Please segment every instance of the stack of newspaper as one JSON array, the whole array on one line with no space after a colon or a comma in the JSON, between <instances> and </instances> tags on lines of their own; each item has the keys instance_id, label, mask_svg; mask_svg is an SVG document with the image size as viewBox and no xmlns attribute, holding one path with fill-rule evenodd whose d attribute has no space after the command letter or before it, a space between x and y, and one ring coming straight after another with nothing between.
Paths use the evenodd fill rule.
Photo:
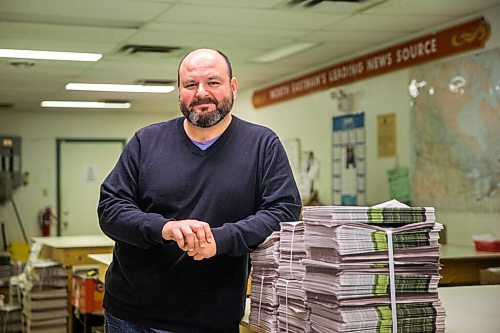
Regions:
<instances>
[{"instance_id":1,"label":"stack of newspaper","mask_svg":"<svg viewBox=\"0 0 500 333\"><path fill-rule=\"evenodd\" d=\"M4 304L0 301L0 328L1 328L0 332L13 333L23 332L22 321L22 310L20 304L14 304L10 303L8 304Z\"/></svg>"},{"instance_id":2,"label":"stack of newspaper","mask_svg":"<svg viewBox=\"0 0 500 333\"><path fill-rule=\"evenodd\" d=\"M305 273L305 269L301 262L302 259L306 258L307 254L304 239L304 235L305 231L303 222L298 221L296 222L281 222L279 253L279 269L278 269L280 278L287 279L302 280Z\"/></svg>"},{"instance_id":3,"label":"stack of newspaper","mask_svg":"<svg viewBox=\"0 0 500 333\"><path fill-rule=\"evenodd\" d=\"M439 278L439 254L438 233L442 226L435 221L434 209L429 207L304 207L303 215L308 258L302 261L306 271L303 283L306 294L307 303L311 309L311 325L314 332L402 331L407 332L444 332L444 310L439 300L437 289Z\"/></svg>"},{"instance_id":4,"label":"stack of newspaper","mask_svg":"<svg viewBox=\"0 0 500 333\"><path fill-rule=\"evenodd\" d=\"M273 333L278 332L277 316L278 308L278 299L276 289L276 284L278 277L278 268L280 236L278 231L274 232L254 251L250 255L252 264L251 283L250 311L249 320L250 324L261 328L268 332Z\"/></svg>"},{"instance_id":5,"label":"stack of newspaper","mask_svg":"<svg viewBox=\"0 0 500 333\"><path fill-rule=\"evenodd\" d=\"M39 260L31 263L25 272L27 279L22 281L20 287L21 287L24 328L26 332L31 333L39 332L64 333L67 331L67 321L69 316L68 305L68 300L67 279L68 273L67 269L57 262L50 260Z\"/></svg>"},{"instance_id":6,"label":"stack of newspaper","mask_svg":"<svg viewBox=\"0 0 500 333\"><path fill-rule=\"evenodd\" d=\"M305 267L300 263L307 256L304 239L304 226L303 222L281 222L280 239L279 277L276 289L279 301L278 316L278 326L280 332L286 332L301 333L310 332L310 310L305 303L305 292L302 286L302 281L305 274Z\"/></svg>"}]
</instances>

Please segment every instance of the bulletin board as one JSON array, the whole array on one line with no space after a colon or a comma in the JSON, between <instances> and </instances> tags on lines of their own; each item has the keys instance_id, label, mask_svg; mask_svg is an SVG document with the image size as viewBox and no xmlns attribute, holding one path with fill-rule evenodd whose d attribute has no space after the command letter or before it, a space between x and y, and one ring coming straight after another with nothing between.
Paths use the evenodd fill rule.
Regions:
<instances>
[{"instance_id":1,"label":"bulletin board","mask_svg":"<svg viewBox=\"0 0 500 333\"><path fill-rule=\"evenodd\" d=\"M332 191L333 205L366 205L366 152L364 112L335 117L332 120L332 176L333 180L332 185Z\"/></svg>"}]
</instances>

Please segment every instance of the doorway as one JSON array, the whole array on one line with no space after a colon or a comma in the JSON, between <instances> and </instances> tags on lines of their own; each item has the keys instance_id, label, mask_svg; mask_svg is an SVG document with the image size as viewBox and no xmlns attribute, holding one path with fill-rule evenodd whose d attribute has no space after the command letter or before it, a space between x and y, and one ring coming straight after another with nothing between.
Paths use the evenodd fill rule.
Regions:
<instances>
[{"instance_id":1,"label":"doorway","mask_svg":"<svg viewBox=\"0 0 500 333\"><path fill-rule=\"evenodd\" d=\"M97 208L99 197L100 185L115 165L124 147L126 140L122 139L57 139L56 157L57 161L56 167L57 179L56 189L57 195L57 236L81 235L101 235L97 214Z\"/></svg>"}]
</instances>

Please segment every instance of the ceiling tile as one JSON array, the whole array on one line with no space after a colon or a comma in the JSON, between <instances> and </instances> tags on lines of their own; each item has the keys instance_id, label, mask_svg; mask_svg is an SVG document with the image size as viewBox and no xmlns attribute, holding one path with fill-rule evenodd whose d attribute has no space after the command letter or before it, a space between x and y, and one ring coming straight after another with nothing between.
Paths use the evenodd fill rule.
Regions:
<instances>
[{"instance_id":1,"label":"ceiling tile","mask_svg":"<svg viewBox=\"0 0 500 333\"><path fill-rule=\"evenodd\" d=\"M304 4L297 4L293 6L289 6L289 0L284 0L282 6L283 8L287 8L299 11L305 11L317 13L332 14L354 14L360 12L384 2L389 0L365 0L360 2L342 1L324 1L317 4L311 7L305 7Z\"/></svg>"},{"instance_id":2,"label":"ceiling tile","mask_svg":"<svg viewBox=\"0 0 500 333\"><path fill-rule=\"evenodd\" d=\"M438 15L451 16L458 16L467 15L500 4L500 0L470 0L466 1L448 0L441 0L437 1L433 0L421 0L417 1L413 0L391 0L368 10L367 13L389 15L398 15L402 14L407 15L429 15L434 16Z\"/></svg>"},{"instance_id":3,"label":"ceiling tile","mask_svg":"<svg viewBox=\"0 0 500 333\"><path fill-rule=\"evenodd\" d=\"M13 38L19 38L61 40L80 42L114 42L126 39L136 32L136 29L116 28L111 28L71 26L55 24L40 24L13 22L0 22L0 38L4 37Z\"/></svg>"},{"instance_id":4,"label":"ceiling tile","mask_svg":"<svg viewBox=\"0 0 500 333\"><path fill-rule=\"evenodd\" d=\"M104 53L110 52L116 48L115 44L108 42L107 43L103 42L99 43L95 42L83 42L63 40L38 39L20 38L0 38L0 48L22 49L35 50L55 51L72 52Z\"/></svg>"},{"instance_id":5,"label":"ceiling tile","mask_svg":"<svg viewBox=\"0 0 500 333\"><path fill-rule=\"evenodd\" d=\"M372 45L377 43L390 41L391 39L395 39L403 36L406 34L403 32L376 32L370 31L366 32L352 31L345 31L339 32L331 30L329 31L319 31L308 34L303 36L302 38L312 41L317 42L342 43L342 47L346 43L356 43L358 46L361 42L366 46Z\"/></svg>"},{"instance_id":6,"label":"ceiling tile","mask_svg":"<svg viewBox=\"0 0 500 333\"><path fill-rule=\"evenodd\" d=\"M199 7L186 5L174 5L158 17L158 21L179 22L190 24L210 24L213 22L223 23L229 27L241 27L283 29L290 28L311 31L333 23L347 16L346 14L332 15L321 14L304 11L297 11L282 9L248 9L211 6L199 10Z\"/></svg>"},{"instance_id":7,"label":"ceiling tile","mask_svg":"<svg viewBox=\"0 0 500 333\"><path fill-rule=\"evenodd\" d=\"M275 6L284 1L285 0L254 0L250 1L246 0L210 0L210 5L213 6L236 7L243 8L271 8ZM205 6L208 0L180 0L179 2L183 4L188 4L192 5Z\"/></svg>"},{"instance_id":8,"label":"ceiling tile","mask_svg":"<svg viewBox=\"0 0 500 333\"><path fill-rule=\"evenodd\" d=\"M325 28L327 30L337 31L370 32L378 31L397 32L413 32L450 21L452 18L448 16L433 16L411 15L385 15L359 14L343 21L339 23L333 24Z\"/></svg>"},{"instance_id":9,"label":"ceiling tile","mask_svg":"<svg viewBox=\"0 0 500 333\"><path fill-rule=\"evenodd\" d=\"M230 34L221 34L212 33L209 38L210 42L206 44L214 48L223 49L230 47L236 48L241 47L247 49L256 49L265 50L274 47L280 46L289 43L292 39L274 36L247 35L243 37ZM206 43L200 42L200 33L182 32L143 31L139 31L138 33L128 40L128 43L135 44L160 45L164 45L191 48L195 48Z\"/></svg>"},{"instance_id":10,"label":"ceiling tile","mask_svg":"<svg viewBox=\"0 0 500 333\"><path fill-rule=\"evenodd\" d=\"M170 3L156 2L149 2L125 0L92 0L78 1L56 0L32 1L8 0L2 0L0 3L0 19L5 20L28 21L42 23L64 23L70 25L92 25L107 26L111 27L116 26L124 26L125 23L134 26L152 19L171 5Z\"/></svg>"},{"instance_id":11,"label":"ceiling tile","mask_svg":"<svg viewBox=\"0 0 500 333\"><path fill-rule=\"evenodd\" d=\"M144 31L153 31L176 32L185 32L196 33L200 36L206 34L221 34L227 36L235 36L241 38L247 36L280 37L295 37L311 30L288 28L281 28L269 29L261 27L234 27L229 30L227 25L217 24L196 24L196 25L179 22L165 22L155 21L146 25L141 29Z\"/></svg>"}]
</instances>

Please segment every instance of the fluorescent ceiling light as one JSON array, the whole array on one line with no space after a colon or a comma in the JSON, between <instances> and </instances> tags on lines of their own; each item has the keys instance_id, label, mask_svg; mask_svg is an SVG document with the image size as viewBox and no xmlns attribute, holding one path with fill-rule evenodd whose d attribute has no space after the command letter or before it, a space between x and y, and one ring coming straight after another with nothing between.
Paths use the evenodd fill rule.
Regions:
<instances>
[{"instance_id":1,"label":"fluorescent ceiling light","mask_svg":"<svg viewBox=\"0 0 500 333\"><path fill-rule=\"evenodd\" d=\"M52 60L84 61L97 61L102 58L102 54L94 53L86 53L64 52L47 51L29 50L3 49L0 49L0 57L11 58L33 59Z\"/></svg>"},{"instance_id":2,"label":"fluorescent ceiling light","mask_svg":"<svg viewBox=\"0 0 500 333\"><path fill-rule=\"evenodd\" d=\"M250 60L257 62L272 62L278 60L305 50L310 48L316 45L315 43L305 42L291 44L287 46L279 48L253 58Z\"/></svg>"},{"instance_id":3,"label":"fluorescent ceiling light","mask_svg":"<svg viewBox=\"0 0 500 333\"><path fill-rule=\"evenodd\" d=\"M156 93L168 93L174 91L176 87L169 85L136 85L114 84L97 84L75 83L69 83L64 87L68 90L98 91L119 92L133 92Z\"/></svg>"},{"instance_id":4,"label":"fluorescent ceiling light","mask_svg":"<svg viewBox=\"0 0 500 333\"><path fill-rule=\"evenodd\" d=\"M122 108L130 108L132 103L126 102L93 102L71 101L42 101L41 104L42 107L48 107L71 108L115 108L113 109Z\"/></svg>"}]
</instances>

